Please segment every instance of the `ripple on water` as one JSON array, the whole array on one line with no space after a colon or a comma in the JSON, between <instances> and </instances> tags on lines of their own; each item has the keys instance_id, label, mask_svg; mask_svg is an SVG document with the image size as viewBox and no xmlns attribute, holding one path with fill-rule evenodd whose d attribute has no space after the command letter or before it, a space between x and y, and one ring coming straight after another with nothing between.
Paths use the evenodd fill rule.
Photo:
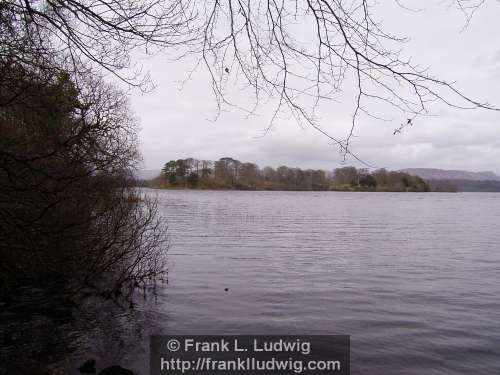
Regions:
<instances>
[{"instance_id":1,"label":"ripple on water","mask_svg":"<svg viewBox=\"0 0 500 375\"><path fill-rule=\"evenodd\" d=\"M165 301L159 308L169 312L168 330L178 332L188 329L192 332L239 333L267 332L282 333L343 333L352 335L352 374L500 374L500 356L494 354L500 344L500 303L496 297L500 292L497 274L500 264L500 220L500 194L366 194L344 193L163 191L158 194L173 237L171 253L172 268ZM225 286L231 287L227 294L222 291Z\"/></svg>"}]
</instances>

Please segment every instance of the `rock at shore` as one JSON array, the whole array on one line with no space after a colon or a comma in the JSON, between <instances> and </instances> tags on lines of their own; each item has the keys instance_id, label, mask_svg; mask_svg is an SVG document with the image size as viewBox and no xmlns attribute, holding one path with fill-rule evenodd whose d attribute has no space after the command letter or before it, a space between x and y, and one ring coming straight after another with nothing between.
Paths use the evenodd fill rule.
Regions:
<instances>
[{"instance_id":1,"label":"rock at shore","mask_svg":"<svg viewBox=\"0 0 500 375\"><path fill-rule=\"evenodd\" d=\"M123 368L120 366L111 366L102 370L99 374L100 375L134 375L134 373L130 370Z\"/></svg>"},{"instance_id":2,"label":"rock at shore","mask_svg":"<svg viewBox=\"0 0 500 375\"><path fill-rule=\"evenodd\" d=\"M79 367L79 369L80 373L85 374L92 374L96 373L96 362L94 359L90 359L86 361Z\"/></svg>"}]
</instances>

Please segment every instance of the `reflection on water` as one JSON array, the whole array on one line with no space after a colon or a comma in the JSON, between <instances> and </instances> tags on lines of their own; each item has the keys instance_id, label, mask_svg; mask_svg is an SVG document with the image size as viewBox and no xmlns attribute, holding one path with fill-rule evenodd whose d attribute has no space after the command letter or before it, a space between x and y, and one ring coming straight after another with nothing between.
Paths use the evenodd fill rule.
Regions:
<instances>
[{"instance_id":1,"label":"reflection on water","mask_svg":"<svg viewBox=\"0 0 500 375\"><path fill-rule=\"evenodd\" d=\"M134 370L139 374L146 374L148 340L155 323L148 323L148 306L154 302L138 298L140 307L132 310L101 299L89 300L77 309L72 306L61 306L57 301L45 302L45 306L39 306L30 294L26 305L30 308L10 307L1 314L2 324L2 341L0 341L0 374L27 374L31 375L46 374L79 374L78 368L82 363L91 358L97 359L97 371L109 366L119 364ZM45 301L53 299L45 296Z\"/></svg>"},{"instance_id":2,"label":"reflection on water","mask_svg":"<svg viewBox=\"0 0 500 375\"><path fill-rule=\"evenodd\" d=\"M372 193L246 192L159 191L162 212L168 220L172 243L169 259L169 285L160 288L157 301L143 300L133 312L102 304L74 313L74 319L54 329L51 347L63 346L72 349L72 354L54 349L54 362L61 368L73 368L89 357L97 358L99 368L112 363L133 369L139 374L147 374L147 340L150 333L219 334L254 333L351 334L352 373L376 375L405 374L500 374L500 284L498 277L500 266L500 194L406 194Z\"/></svg>"}]
</instances>

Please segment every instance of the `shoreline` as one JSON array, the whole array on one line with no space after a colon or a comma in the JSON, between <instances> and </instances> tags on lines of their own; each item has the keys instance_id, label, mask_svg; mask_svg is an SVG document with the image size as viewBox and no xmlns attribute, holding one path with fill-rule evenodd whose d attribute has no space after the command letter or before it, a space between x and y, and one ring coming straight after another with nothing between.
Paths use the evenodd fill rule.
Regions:
<instances>
[{"instance_id":1,"label":"shoreline","mask_svg":"<svg viewBox=\"0 0 500 375\"><path fill-rule=\"evenodd\" d=\"M282 189L284 190L276 189L242 189L220 188L200 188L168 187L140 186L141 187L145 187L156 190L176 190L183 191L187 190L200 191L245 191L254 192L258 191L271 192L341 192L364 193L460 193L460 191L424 191L406 190L408 191L400 190L376 190L344 189L316 190L298 190Z\"/></svg>"}]
</instances>

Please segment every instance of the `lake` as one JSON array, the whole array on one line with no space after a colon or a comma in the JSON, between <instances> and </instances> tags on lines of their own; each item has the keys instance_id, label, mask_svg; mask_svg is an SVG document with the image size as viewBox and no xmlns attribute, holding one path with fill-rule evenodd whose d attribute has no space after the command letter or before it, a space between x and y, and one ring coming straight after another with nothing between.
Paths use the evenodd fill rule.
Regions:
<instances>
[{"instance_id":1,"label":"lake","mask_svg":"<svg viewBox=\"0 0 500 375\"><path fill-rule=\"evenodd\" d=\"M161 191L159 196L163 213L168 218L171 237L169 286L161 291L158 311L162 311L164 332L228 334L245 333L351 334L351 366L353 374L500 374L500 194L293 192Z\"/></svg>"},{"instance_id":2,"label":"lake","mask_svg":"<svg viewBox=\"0 0 500 375\"><path fill-rule=\"evenodd\" d=\"M121 364L145 375L148 337L153 334L351 334L351 373L375 375L426 374L499 374L500 367L500 194L297 192L275 192L146 190L159 198L161 212L168 221L171 245L169 251L169 283L160 286L157 296L141 302L133 312L109 310L99 312L109 315L105 325L91 321L85 334L64 335L76 348L74 356L80 360L93 355L102 364Z\"/></svg>"}]
</instances>

